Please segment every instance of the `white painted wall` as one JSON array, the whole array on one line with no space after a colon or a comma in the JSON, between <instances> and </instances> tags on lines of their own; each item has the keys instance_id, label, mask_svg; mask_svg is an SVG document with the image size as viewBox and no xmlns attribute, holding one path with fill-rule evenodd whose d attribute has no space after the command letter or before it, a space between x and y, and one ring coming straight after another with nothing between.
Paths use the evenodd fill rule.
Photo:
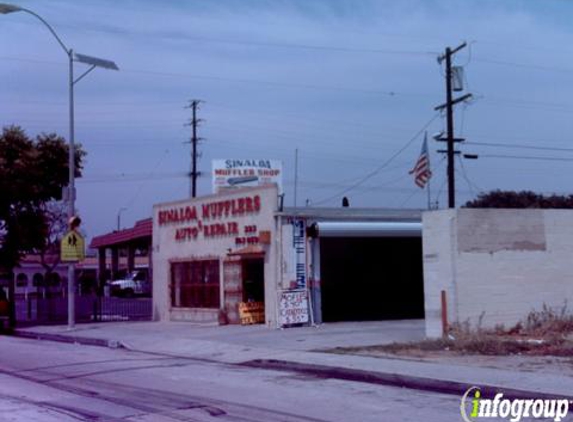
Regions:
<instances>
[{"instance_id":1,"label":"white painted wall","mask_svg":"<svg viewBox=\"0 0 573 422\"><path fill-rule=\"evenodd\" d=\"M448 321L469 322L475 327L483 314L482 327L489 327L502 323L508 328L523 319L533 310L540 310L544 304L560 310L566 301L573 307L573 211L569 210L497 209L460 209L425 212L423 216L423 244L426 333L428 337L438 337L442 334L440 294L441 290L447 291L448 309Z\"/></svg>"},{"instance_id":2,"label":"white painted wall","mask_svg":"<svg viewBox=\"0 0 573 422\"><path fill-rule=\"evenodd\" d=\"M176 229L189 226L196 226L196 223L172 223L160 225L158 219L159 211L194 205L203 224L218 222L237 221L241 232L245 226L256 225L259 233L263 230L271 231L271 245L261 245L265 250L265 312L267 324L273 327L276 323L276 275L275 271L276 253L274 214L277 208L277 187L249 188L181 201L158 204L153 207L153 312L155 320L195 320L208 319L214 313L211 311L186 309L172 309L170 301L170 262L180 260L215 259L224 260L228 253L245 247L235 245L235 236L221 236L213 238L205 238L201 232L196 240L175 240ZM236 199L255 195L261 196L261 207L259 212L235 217L207 220L201 218L201 206L206 203ZM223 291L223 271L221 266L220 277L220 290ZM225 304L221 299L221 310Z\"/></svg>"}]
</instances>

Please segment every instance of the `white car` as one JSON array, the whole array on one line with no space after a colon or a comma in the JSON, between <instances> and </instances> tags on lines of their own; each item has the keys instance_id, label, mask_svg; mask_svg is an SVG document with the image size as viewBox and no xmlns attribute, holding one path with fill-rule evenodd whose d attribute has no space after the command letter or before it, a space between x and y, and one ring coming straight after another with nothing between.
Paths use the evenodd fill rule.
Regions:
<instances>
[{"instance_id":1,"label":"white car","mask_svg":"<svg viewBox=\"0 0 573 422\"><path fill-rule=\"evenodd\" d=\"M111 296L127 297L142 296L151 296L151 285L149 280L148 280L146 271L136 270L129 274L129 275L122 279L115 280L110 283L110 292Z\"/></svg>"}]
</instances>

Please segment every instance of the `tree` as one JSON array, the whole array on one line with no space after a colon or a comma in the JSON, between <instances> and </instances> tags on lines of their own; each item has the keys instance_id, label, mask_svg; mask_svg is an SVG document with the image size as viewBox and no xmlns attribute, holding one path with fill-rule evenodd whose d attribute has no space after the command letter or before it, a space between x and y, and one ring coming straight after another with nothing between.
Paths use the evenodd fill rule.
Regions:
<instances>
[{"instance_id":1,"label":"tree","mask_svg":"<svg viewBox=\"0 0 573 422\"><path fill-rule=\"evenodd\" d=\"M50 280L50 276L60 262L60 255L59 251L61 238L64 236L68 229L67 207L62 201L50 201L41 206L44 217L45 230L41 245L34 251L39 255L41 264L45 272L44 280Z\"/></svg>"},{"instance_id":2,"label":"tree","mask_svg":"<svg viewBox=\"0 0 573 422\"><path fill-rule=\"evenodd\" d=\"M480 194L477 199L467 202L463 207L470 208L562 208L568 209L573 208L573 195L551 195L547 196L542 194L538 194L531 191L506 191L497 190Z\"/></svg>"},{"instance_id":3,"label":"tree","mask_svg":"<svg viewBox=\"0 0 573 422\"><path fill-rule=\"evenodd\" d=\"M62 188L68 184L68 145L63 138L55 134L42 134L31 140L19 126L4 127L0 139L0 270L9 273L18 264L22 254L41 250L46 247L46 240L49 234L49 224L46 204L51 201L61 199ZM82 164L85 153L79 146L75 152L76 177L81 177Z\"/></svg>"}]
</instances>

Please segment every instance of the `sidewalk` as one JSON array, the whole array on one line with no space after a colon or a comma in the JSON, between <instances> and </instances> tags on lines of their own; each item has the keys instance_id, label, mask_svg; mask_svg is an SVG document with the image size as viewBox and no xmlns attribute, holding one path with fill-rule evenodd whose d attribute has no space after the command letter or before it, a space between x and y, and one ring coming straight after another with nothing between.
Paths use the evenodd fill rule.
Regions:
<instances>
[{"instance_id":1,"label":"sidewalk","mask_svg":"<svg viewBox=\"0 0 573 422\"><path fill-rule=\"evenodd\" d=\"M526 398L544 397L548 398L565 397L573 399L573 377L560 372L549 373L540 366L539 371L522 371L514 368L505 369L502 364L492 367L492 359L488 360L488 366L479 366L479 362L465 365L458 360L451 362L431 362L412 359L386 358L327 353L316 351L336 347L359 346L419 340L423 338L424 326L422 321L386 321L380 322L340 323L325 324L318 327L307 327L273 330L260 325L250 326L203 326L190 323L170 323L148 322L83 324L70 331L64 326L42 326L16 330L17 336L111 347L124 347L130 350L210 361L229 364L238 364L272 369L297 371L325 378L336 378L419 389L461 395L471 386L479 386L484 393L502 391L507 397Z\"/></svg>"}]
</instances>

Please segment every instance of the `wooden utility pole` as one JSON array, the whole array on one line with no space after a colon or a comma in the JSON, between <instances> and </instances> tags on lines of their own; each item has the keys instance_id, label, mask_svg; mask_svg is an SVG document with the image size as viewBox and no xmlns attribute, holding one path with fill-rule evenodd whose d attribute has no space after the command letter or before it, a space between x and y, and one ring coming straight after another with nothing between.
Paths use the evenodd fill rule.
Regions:
<instances>
[{"instance_id":1,"label":"wooden utility pole","mask_svg":"<svg viewBox=\"0 0 573 422\"><path fill-rule=\"evenodd\" d=\"M453 106L458 103L466 100L472 97L472 94L466 94L456 99L453 99L452 78L453 78L452 67L452 56L459 51L467 46L465 42L453 49L447 47L444 54L437 59L439 63L445 60L446 72L445 76L446 82L446 103L436 107L435 110L441 110L446 109L447 127L447 135L445 139L441 138L436 139L442 141L447 141L447 166L448 188L448 208L455 208L455 165L454 158L457 151L453 150L455 142L460 142L464 140L454 138L454 127Z\"/></svg>"},{"instance_id":2,"label":"wooden utility pole","mask_svg":"<svg viewBox=\"0 0 573 422\"><path fill-rule=\"evenodd\" d=\"M187 108L192 108L192 118L190 124L192 128L192 136L190 142L192 146L191 157L190 186L190 194L192 198L196 198L197 188L196 190L197 179L200 173L197 169L197 164L198 152L197 148L199 142L202 138L197 137L197 130L198 124L203 120L197 118L197 111L199 104L203 101L199 100L191 100L189 105Z\"/></svg>"}]
</instances>

